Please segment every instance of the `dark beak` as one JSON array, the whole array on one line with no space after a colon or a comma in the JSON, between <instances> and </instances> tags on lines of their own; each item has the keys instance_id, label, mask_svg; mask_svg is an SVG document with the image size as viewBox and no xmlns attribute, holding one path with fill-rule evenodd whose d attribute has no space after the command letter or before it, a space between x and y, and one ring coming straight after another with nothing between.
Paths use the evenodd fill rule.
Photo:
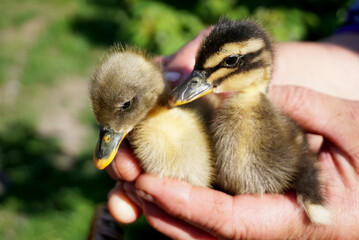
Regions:
<instances>
[{"instance_id":1,"label":"dark beak","mask_svg":"<svg viewBox=\"0 0 359 240\"><path fill-rule=\"evenodd\" d=\"M120 144L125 136L126 136L126 132L124 131L116 132L110 129L106 129L100 126L100 131L99 138L94 154L94 163L96 167L100 170L101 170L108 166L113 160L116 154Z\"/></svg>"},{"instance_id":2,"label":"dark beak","mask_svg":"<svg viewBox=\"0 0 359 240\"><path fill-rule=\"evenodd\" d=\"M170 106L176 106L188 103L207 94L212 92L214 87L210 84L206 82L205 72L197 69L194 69L189 77L172 91L169 97L169 102Z\"/></svg>"}]
</instances>

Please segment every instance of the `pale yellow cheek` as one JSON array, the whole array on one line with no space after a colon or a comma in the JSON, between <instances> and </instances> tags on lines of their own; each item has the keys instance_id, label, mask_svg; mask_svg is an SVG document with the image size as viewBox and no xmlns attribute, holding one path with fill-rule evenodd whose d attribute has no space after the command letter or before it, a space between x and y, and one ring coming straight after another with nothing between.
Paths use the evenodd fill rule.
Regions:
<instances>
[{"instance_id":1,"label":"pale yellow cheek","mask_svg":"<svg viewBox=\"0 0 359 240\"><path fill-rule=\"evenodd\" d=\"M242 91L246 89L248 87L255 83L258 83L262 81L266 71L263 69L259 68L259 69L252 70L248 72L240 73L233 75L228 78L225 79L215 90L215 92L237 91Z\"/></svg>"},{"instance_id":2,"label":"pale yellow cheek","mask_svg":"<svg viewBox=\"0 0 359 240\"><path fill-rule=\"evenodd\" d=\"M208 83L212 83L217 80L228 75L237 70L238 69L222 68L218 70L210 75L207 80Z\"/></svg>"}]
</instances>

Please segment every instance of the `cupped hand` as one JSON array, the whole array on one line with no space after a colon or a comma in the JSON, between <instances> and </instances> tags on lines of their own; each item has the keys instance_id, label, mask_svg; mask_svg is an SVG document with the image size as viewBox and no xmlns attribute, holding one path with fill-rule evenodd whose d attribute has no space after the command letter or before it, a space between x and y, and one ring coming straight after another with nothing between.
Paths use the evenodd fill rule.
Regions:
<instances>
[{"instance_id":1,"label":"cupped hand","mask_svg":"<svg viewBox=\"0 0 359 240\"><path fill-rule=\"evenodd\" d=\"M121 188L124 193L142 209L150 224L158 230L175 239L208 239L212 238L229 239L249 239L316 238L323 239L334 238L359 239L359 173L359 102L339 99L300 87L274 87L271 92L272 99L281 109L287 113L304 128L309 131L324 136L324 142L319 152L320 170L323 184L322 189L327 201L327 205L332 215L332 226L317 226L310 223L301 207L297 204L294 192L283 195L266 194L262 196L244 195L231 196L215 190L191 186L184 182L160 178L146 174L141 174L134 183L125 183Z\"/></svg>"}]
</instances>

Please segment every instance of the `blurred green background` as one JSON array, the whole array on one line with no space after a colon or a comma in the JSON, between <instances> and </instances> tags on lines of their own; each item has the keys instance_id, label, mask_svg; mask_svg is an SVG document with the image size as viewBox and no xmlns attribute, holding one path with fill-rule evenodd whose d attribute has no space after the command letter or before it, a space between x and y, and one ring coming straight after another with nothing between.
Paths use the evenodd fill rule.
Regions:
<instances>
[{"instance_id":1,"label":"blurred green background","mask_svg":"<svg viewBox=\"0 0 359 240\"><path fill-rule=\"evenodd\" d=\"M293 1L277 0L260 1L250 0L164 0L160 1L124 0L1 0L0 15L0 239L34 239L38 240L65 239L85 239L88 231L95 206L99 203L106 201L107 193L114 183L105 173L96 170L92 162L92 154L97 138L97 127L91 111L87 95L87 81L99 57L115 42L124 42L143 47L155 54L172 54L204 28L213 23L222 15L235 19L252 17L261 22L277 41L317 40L329 35L344 21L346 10L351 1L347 0L297 0ZM140 221L125 227L126 239L141 239L151 231L142 218Z\"/></svg>"}]
</instances>

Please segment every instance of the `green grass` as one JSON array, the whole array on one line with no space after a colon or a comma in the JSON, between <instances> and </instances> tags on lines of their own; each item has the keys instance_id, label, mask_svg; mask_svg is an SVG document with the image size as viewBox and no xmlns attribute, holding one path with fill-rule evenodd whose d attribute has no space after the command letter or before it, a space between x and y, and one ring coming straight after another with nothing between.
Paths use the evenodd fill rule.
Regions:
<instances>
[{"instance_id":1,"label":"green grass","mask_svg":"<svg viewBox=\"0 0 359 240\"><path fill-rule=\"evenodd\" d=\"M55 161L62 152L57 143L56 139L40 136L29 126L17 122L7 130L3 130L0 135L0 155L2 168L6 170L7 177L10 181L10 187L5 197L0 203L0 226L0 235L4 239L81 239L87 234L89 223L95 204L106 200L106 194L111 185L111 181L106 174L95 171L88 160L91 156L87 155L79 156L72 169L57 169Z\"/></svg>"},{"instance_id":2,"label":"green grass","mask_svg":"<svg viewBox=\"0 0 359 240\"><path fill-rule=\"evenodd\" d=\"M60 210L53 208L50 210L39 213L31 213L24 211L19 211L21 203L9 200L7 205L2 206L1 216L7 220L0 224L0 236L4 239L22 239L26 240L37 239L85 239L89 228L89 224L86 224L92 216L94 207L94 203L89 202L87 198L83 197L74 191L69 189L60 189L57 198L61 199L61 205L69 205ZM44 204L55 205L60 203L46 203Z\"/></svg>"},{"instance_id":3,"label":"green grass","mask_svg":"<svg viewBox=\"0 0 359 240\"><path fill-rule=\"evenodd\" d=\"M0 181L7 186L7 192L3 195L0 188L0 239L8 240L33 239L39 240L58 239L86 239L92 215L96 205L106 201L107 193L114 183L106 174L95 169L92 162L92 152L96 143L97 127L88 102L82 104L77 101L86 101L87 97L75 96L86 93L86 83L98 59L110 45L118 41L124 42L142 47L155 54L171 54L192 38L203 28L213 23L221 16L233 18L255 18L263 24L277 41L317 40L330 34L343 20L349 0L286 1L280 0L261 1L241 0L185 0L181 1L169 0L155 1L137 0L2 0L0 11ZM44 132L39 124L50 115L56 119L61 114L71 114L74 125L60 131ZM140 239L151 235L160 238L155 231L151 230L143 217L138 221L125 227L125 239ZM63 146L63 131L78 132L73 126L84 126L85 135L77 135L84 144L76 153L70 152ZM69 92L60 86L67 86L74 80L74 86L84 86L79 91Z\"/></svg>"},{"instance_id":4,"label":"green grass","mask_svg":"<svg viewBox=\"0 0 359 240\"><path fill-rule=\"evenodd\" d=\"M45 83L51 83L65 77L69 74L85 74L89 67L90 66L94 65L93 54L90 50L90 46L87 41L80 36L71 33L68 21L63 20L52 24L48 27L47 31L42 34L34 46L30 49L28 62L24 70L22 81L24 84Z\"/></svg>"}]
</instances>

